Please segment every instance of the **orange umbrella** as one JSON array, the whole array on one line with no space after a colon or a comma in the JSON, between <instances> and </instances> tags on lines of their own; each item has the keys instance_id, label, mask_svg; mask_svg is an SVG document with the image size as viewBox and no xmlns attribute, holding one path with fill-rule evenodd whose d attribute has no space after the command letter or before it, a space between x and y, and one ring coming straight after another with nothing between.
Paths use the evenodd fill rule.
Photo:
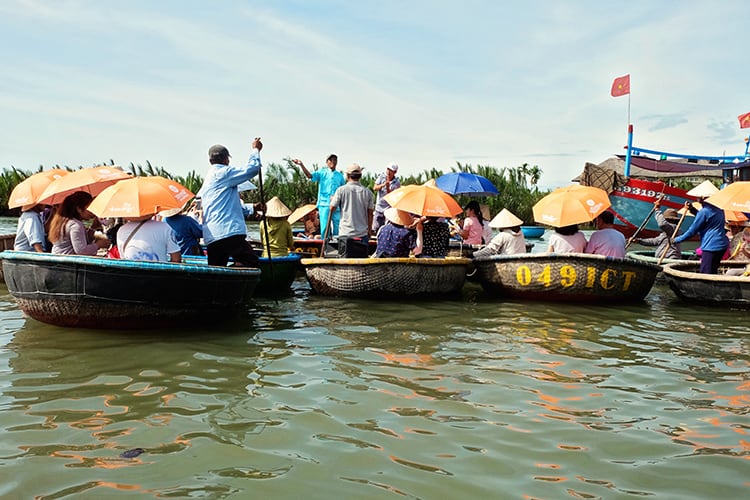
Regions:
<instances>
[{"instance_id":1,"label":"orange umbrella","mask_svg":"<svg viewBox=\"0 0 750 500\"><path fill-rule=\"evenodd\" d=\"M138 177L122 180L108 187L99 193L87 209L99 217L128 217L133 218L153 214L169 209L181 208L195 195L179 183L159 176L148 176L146 177Z\"/></svg>"},{"instance_id":2,"label":"orange umbrella","mask_svg":"<svg viewBox=\"0 0 750 500\"><path fill-rule=\"evenodd\" d=\"M437 188L426 185L409 185L398 188L382 198L393 207L410 213L424 216L443 217L452 217L464 211L451 196L451 195Z\"/></svg>"},{"instance_id":3,"label":"orange umbrella","mask_svg":"<svg viewBox=\"0 0 750 500\"><path fill-rule=\"evenodd\" d=\"M730 184L720 191L706 199L707 202L721 209L738 212L750 212L750 181L738 181Z\"/></svg>"},{"instance_id":4,"label":"orange umbrella","mask_svg":"<svg viewBox=\"0 0 750 500\"><path fill-rule=\"evenodd\" d=\"M100 166L98 167L87 168L72 172L52 182L49 185L40 196L39 202L41 203L53 205L61 203L69 195L78 191L84 191L89 192L92 196L96 196L104 189L120 180L133 177L131 175L114 166Z\"/></svg>"},{"instance_id":5,"label":"orange umbrella","mask_svg":"<svg viewBox=\"0 0 750 500\"><path fill-rule=\"evenodd\" d=\"M38 172L28 177L14 187L11 193L8 204L9 208L34 205L38 204L41 195L46 188L55 180L68 174L68 171L60 169L53 169L46 171Z\"/></svg>"},{"instance_id":6,"label":"orange umbrella","mask_svg":"<svg viewBox=\"0 0 750 500\"><path fill-rule=\"evenodd\" d=\"M587 222L592 220L612 205L606 192L599 188L588 186L572 185L566 187L558 188L538 201L533 207L534 220L539 223L555 227L560 227Z\"/></svg>"}]
</instances>

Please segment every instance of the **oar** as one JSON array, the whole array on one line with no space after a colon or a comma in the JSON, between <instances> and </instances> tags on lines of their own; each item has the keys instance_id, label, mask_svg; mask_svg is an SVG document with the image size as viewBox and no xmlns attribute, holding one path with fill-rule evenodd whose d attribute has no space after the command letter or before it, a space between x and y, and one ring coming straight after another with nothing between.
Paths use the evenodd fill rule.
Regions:
<instances>
[{"instance_id":1,"label":"oar","mask_svg":"<svg viewBox=\"0 0 750 500\"><path fill-rule=\"evenodd\" d=\"M671 237L668 234L668 244L663 251L656 265L661 265L661 264L665 257L669 249L672 242L677 235L680 227L687 214L687 209L682 214L675 228Z\"/></svg>"},{"instance_id":2,"label":"oar","mask_svg":"<svg viewBox=\"0 0 750 500\"><path fill-rule=\"evenodd\" d=\"M269 269L271 276L271 282L275 281L274 276L273 261L271 256L270 241L269 239L268 224L266 216L265 201L263 184L262 167L258 172L258 184L260 200L261 205L263 208L261 220L263 224L265 240L266 252L268 257ZM259 141L259 138L255 139Z\"/></svg>"},{"instance_id":3,"label":"oar","mask_svg":"<svg viewBox=\"0 0 750 500\"><path fill-rule=\"evenodd\" d=\"M657 208L656 204L654 204L651 209L647 216L642 223L628 240L625 247L627 249L632 243L637 236L645 227L649 221L651 217ZM661 201L663 194L661 194L657 201Z\"/></svg>"},{"instance_id":4,"label":"oar","mask_svg":"<svg viewBox=\"0 0 750 500\"><path fill-rule=\"evenodd\" d=\"M329 207L328 217L326 222L326 226L324 232L322 245L320 253L320 258L325 258L326 248L327 250L327 244L329 233L332 223L332 217L333 213L331 212Z\"/></svg>"}]
</instances>

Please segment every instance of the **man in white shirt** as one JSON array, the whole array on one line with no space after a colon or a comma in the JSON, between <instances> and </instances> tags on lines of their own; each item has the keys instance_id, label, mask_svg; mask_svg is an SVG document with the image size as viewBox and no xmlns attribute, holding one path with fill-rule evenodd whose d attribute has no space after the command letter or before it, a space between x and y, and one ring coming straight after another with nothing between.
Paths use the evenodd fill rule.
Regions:
<instances>
[{"instance_id":1,"label":"man in white shirt","mask_svg":"<svg viewBox=\"0 0 750 500\"><path fill-rule=\"evenodd\" d=\"M585 253L621 258L625 258L625 251L626 241L624 236L621 232L614 228L614 214L609 211L605 211L595 219L597 230L590 237L585 249Z\"/></svg>"}]
</instances>

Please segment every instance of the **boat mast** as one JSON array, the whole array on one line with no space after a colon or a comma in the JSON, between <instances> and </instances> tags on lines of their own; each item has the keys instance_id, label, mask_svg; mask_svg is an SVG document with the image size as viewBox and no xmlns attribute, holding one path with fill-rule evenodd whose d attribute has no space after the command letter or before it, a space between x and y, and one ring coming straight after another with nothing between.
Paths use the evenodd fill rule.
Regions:
<instances>
[{"instance_id":1,"label":"boat mast","mask_svg":"<svg viewBox=\"0 0 750 500\"><path fill-rule=\"evenodd\" d=\"M624 177L630 177L631 156L632 152L633 132L633 125L631 122L628 126L628 139L624 170Z\"/></svg>"}]
</instances>

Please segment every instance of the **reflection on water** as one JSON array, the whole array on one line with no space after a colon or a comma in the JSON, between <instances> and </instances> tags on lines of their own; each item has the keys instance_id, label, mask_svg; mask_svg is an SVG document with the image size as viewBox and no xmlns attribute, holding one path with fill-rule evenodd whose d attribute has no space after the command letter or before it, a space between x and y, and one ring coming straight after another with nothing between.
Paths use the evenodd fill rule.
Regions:
<instances>
[{"instance_id":1,"label":"reflection on water","mask_svg":"<svg viewBox=\"0 0 750 500\"><path fill-rule=\"evenodd\" d=\"M24 498L102 497L117 493L150 497L385 497L614 498L632 496L695 498L748 495L750 360L745 313L683 306L663 287L657 287L644 303L613 308L498 301L485 297L479 288L469 284L462 297L442 302L405 303L331 299L309 295L306 283L298 279L293 296L277 300L256 299L245 321L217 331L100 332L58 328L23 319L6 290L0 287L0 427L0 461L5 479L0 486L0 496ZM130 458L122 453L138 448L144 451Z\"/></svg>"}]
</instances>

